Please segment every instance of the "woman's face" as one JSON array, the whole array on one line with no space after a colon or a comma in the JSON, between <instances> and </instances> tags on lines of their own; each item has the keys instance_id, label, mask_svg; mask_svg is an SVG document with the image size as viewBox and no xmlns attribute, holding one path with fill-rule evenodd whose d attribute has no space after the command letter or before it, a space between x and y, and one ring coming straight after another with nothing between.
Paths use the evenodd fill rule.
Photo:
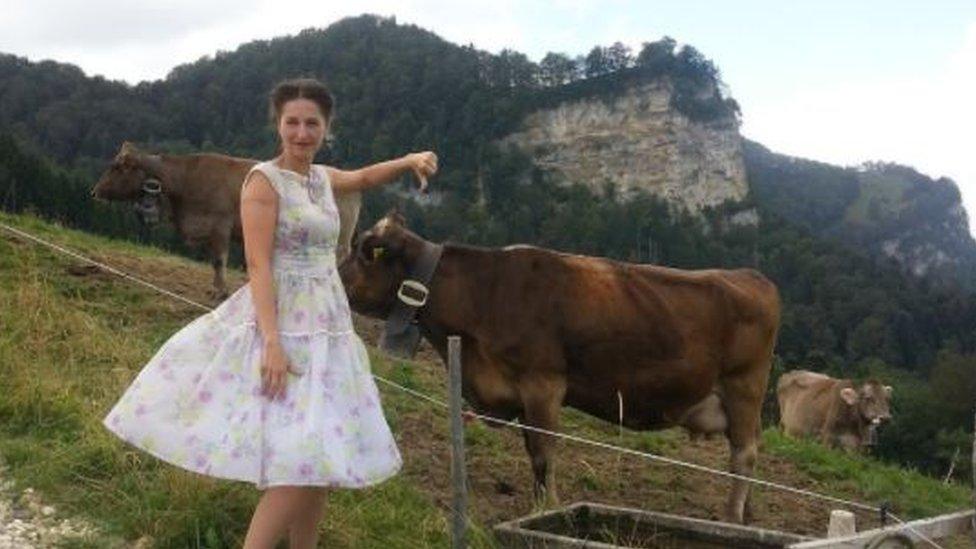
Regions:
<instances>
[{"instance_id":1,"label":"woman's face","mask_svg":"<svg viewBox=\"0 0 976 549\"><path fill-rule=\"evenodd\" d=\"M285 155L311 162L321 145L328 130L328 124L317 104L309 99L298 98L287 102L283 105L278 124L278 131Z\"/></svg>"}]
</instances>

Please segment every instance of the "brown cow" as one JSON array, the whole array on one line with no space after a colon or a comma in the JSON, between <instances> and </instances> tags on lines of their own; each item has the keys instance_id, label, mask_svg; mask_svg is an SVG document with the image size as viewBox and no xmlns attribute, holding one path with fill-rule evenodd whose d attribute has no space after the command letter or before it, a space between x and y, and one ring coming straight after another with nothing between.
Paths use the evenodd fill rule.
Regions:
<instances>
[{"instance_id":1,"label":"brown cow","mask_svg":"<svg viewBox=\"0 0 976 549\"><path fill-rule=\"evenodd\" d=\"M183 155L147 154L127 141L92 190L92 197L114 201L137 202L143 198L143 185L148 180L156 180L160 183L163 209L168 210L171 220L186 243L193 247L206 246L214 267L213 296L220 300L228 295L225 273L231 237L238 242L242 241L240 214L240 189L246 174L257 160L208 153ZM336 195L342 226L337 253L341 259L348 250L360 205L360 193Z\"/></svg>"},{"instance_id":2,"label":"brown cow","mask_svg":"<svg viewBox=\"0 0 976 549\"><path fill-rule=\"evenodd\" d=\"M529 246L492 249L446 244L429 286L429 301L418 313L417 321L424 336L445 359L448 333L462 336L463 395L476 411L550 430L557 429L561 406L567 405L616 424L622 410L624 427L645 430L682 426L694 433L724 433L731 443L731 471L750 476L757 456L760 427L760 412L780 319L780 301L776 287L755 270L715 270L689 271L567 254ZM339 268L354 311L383 319L392 310L398 289L424 248L433 245L406 229L400 216L389 214L353 242L353 252ZM550 464L551 436L522 431L535 478L535 496L556 501ZM732 521L743 521L749 487L746 481L736 480L725 513Z\"/></svg>"},{"instance_id":3,"label":"brown cow","mask_svg":"<svg viewBox=\"0 0 976 549\"><path fill-rule=\"evenodd\" d=\"M850 379L837 379L810 371L799 370L785 373L777 383L777 395L780 411L780 425L786 434L797 437L808 436L816 437L827 446L844 448L849 451L858 451L875 443L877 427L891 418L889 404L892 388L872 379L865 381L858 389Z\"/></svg>"}]
</instances>

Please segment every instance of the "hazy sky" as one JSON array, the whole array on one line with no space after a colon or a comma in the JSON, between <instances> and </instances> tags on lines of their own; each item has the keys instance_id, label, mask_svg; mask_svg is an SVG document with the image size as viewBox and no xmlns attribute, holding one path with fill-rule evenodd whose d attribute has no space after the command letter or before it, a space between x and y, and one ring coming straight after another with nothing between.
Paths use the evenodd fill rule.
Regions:
<instances>
[{"instance_id":1,"label":"hazy sky","mask_svg":"<svg viewBox=\"0 0 976 549\"><path fill-rule=\"evenodd\" d=\"M172 67L252 40L292 34L306 27L324 27L343 17L372 12L431 30L450 41L493 51L511 47L537 61L549 50L579 56L594 46L621 41L638 50L641 43L667 35L696 47L716 63L743 112L742 134L780 152L847 166L873 159L912 165L930 177L949 176L960 185L970 217L976 215L976 137L976 0L882 1L865 0L735 1L496 0L476 3L406 0L370 1L172 0L153 3L49 0L11 0L0 13L0 52L17 54L35 61L49 59L76 64L87 73L133 82L163 78Z\"/></svg>"}]
</instances>

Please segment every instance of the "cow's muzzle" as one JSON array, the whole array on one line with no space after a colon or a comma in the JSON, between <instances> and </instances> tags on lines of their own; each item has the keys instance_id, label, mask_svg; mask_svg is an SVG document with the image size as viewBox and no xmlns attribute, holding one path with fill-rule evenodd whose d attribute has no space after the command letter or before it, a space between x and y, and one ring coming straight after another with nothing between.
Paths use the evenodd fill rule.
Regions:
<instances>
[{"instance_id":1,"label":"cow's muzzle","mask_svg":"<svg viewBox=\"0 0 976 549\"><path fill-rule=\"evenodd\" d=\"M134 208L142 224L148 226L154 226L159 223L160 213L160 207L162 192L160 180L151 178L145 180L142 185L140 198L134 203Z\"/></svg>"}]
</instances>

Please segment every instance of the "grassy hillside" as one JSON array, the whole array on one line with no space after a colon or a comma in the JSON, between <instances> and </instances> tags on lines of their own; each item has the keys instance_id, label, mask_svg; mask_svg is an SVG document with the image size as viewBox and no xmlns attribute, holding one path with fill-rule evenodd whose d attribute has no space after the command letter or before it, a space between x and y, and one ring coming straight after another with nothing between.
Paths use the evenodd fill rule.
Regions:
<instances>
[{"instance_id":1,"label":"grassy hillside","mask_svg":"<svg viewBox=\"0 0 976 549\"><path fill-rule=\"evenodd\" d=\"M162 341L200 311L12 236L0 228L0 457L20 490L31 486L66 516L86 516L101 532L69 543L73 547L106 547L151 536L158 547L232 547L240 544L258 493L251 485L212 480L175 469L123 444L100 426L102 417ZM330 547L446 547L450 497L447 425L444 411L381 385L385 410L406 459L403 474L372 490L333 492L323 525L323 542ZM766 479L873 504L887 499L903 517L921 517L969 506L968 490L863 458L846 456L768 431L758 473ZM727 492L726 481L563 442L555 465L563 502L589 500L715 519ZM509 429L494 430L475 422L467 429L474 547L493 547L488 525L531 512L528 464L518 435ZM0 220L135 274L202 303L210 280L210 267L147 248L67 230L28 217L0 214ZM677 431L648 434L618 432L617 428L568 411L564 415L564 430L592 438L720 468L727 462L725 441L691 442ZM754 492L756 523L772 528L807 534L820 534L831 506L763 488ZM375 372L428 394L444 395L443 369L427 351L419 363L403 364L372 357ZM370 340L376 325L360 322L361 329ZM860 515L862 528L872 524L874 517Z\"/></svg>"}]
</instances>

